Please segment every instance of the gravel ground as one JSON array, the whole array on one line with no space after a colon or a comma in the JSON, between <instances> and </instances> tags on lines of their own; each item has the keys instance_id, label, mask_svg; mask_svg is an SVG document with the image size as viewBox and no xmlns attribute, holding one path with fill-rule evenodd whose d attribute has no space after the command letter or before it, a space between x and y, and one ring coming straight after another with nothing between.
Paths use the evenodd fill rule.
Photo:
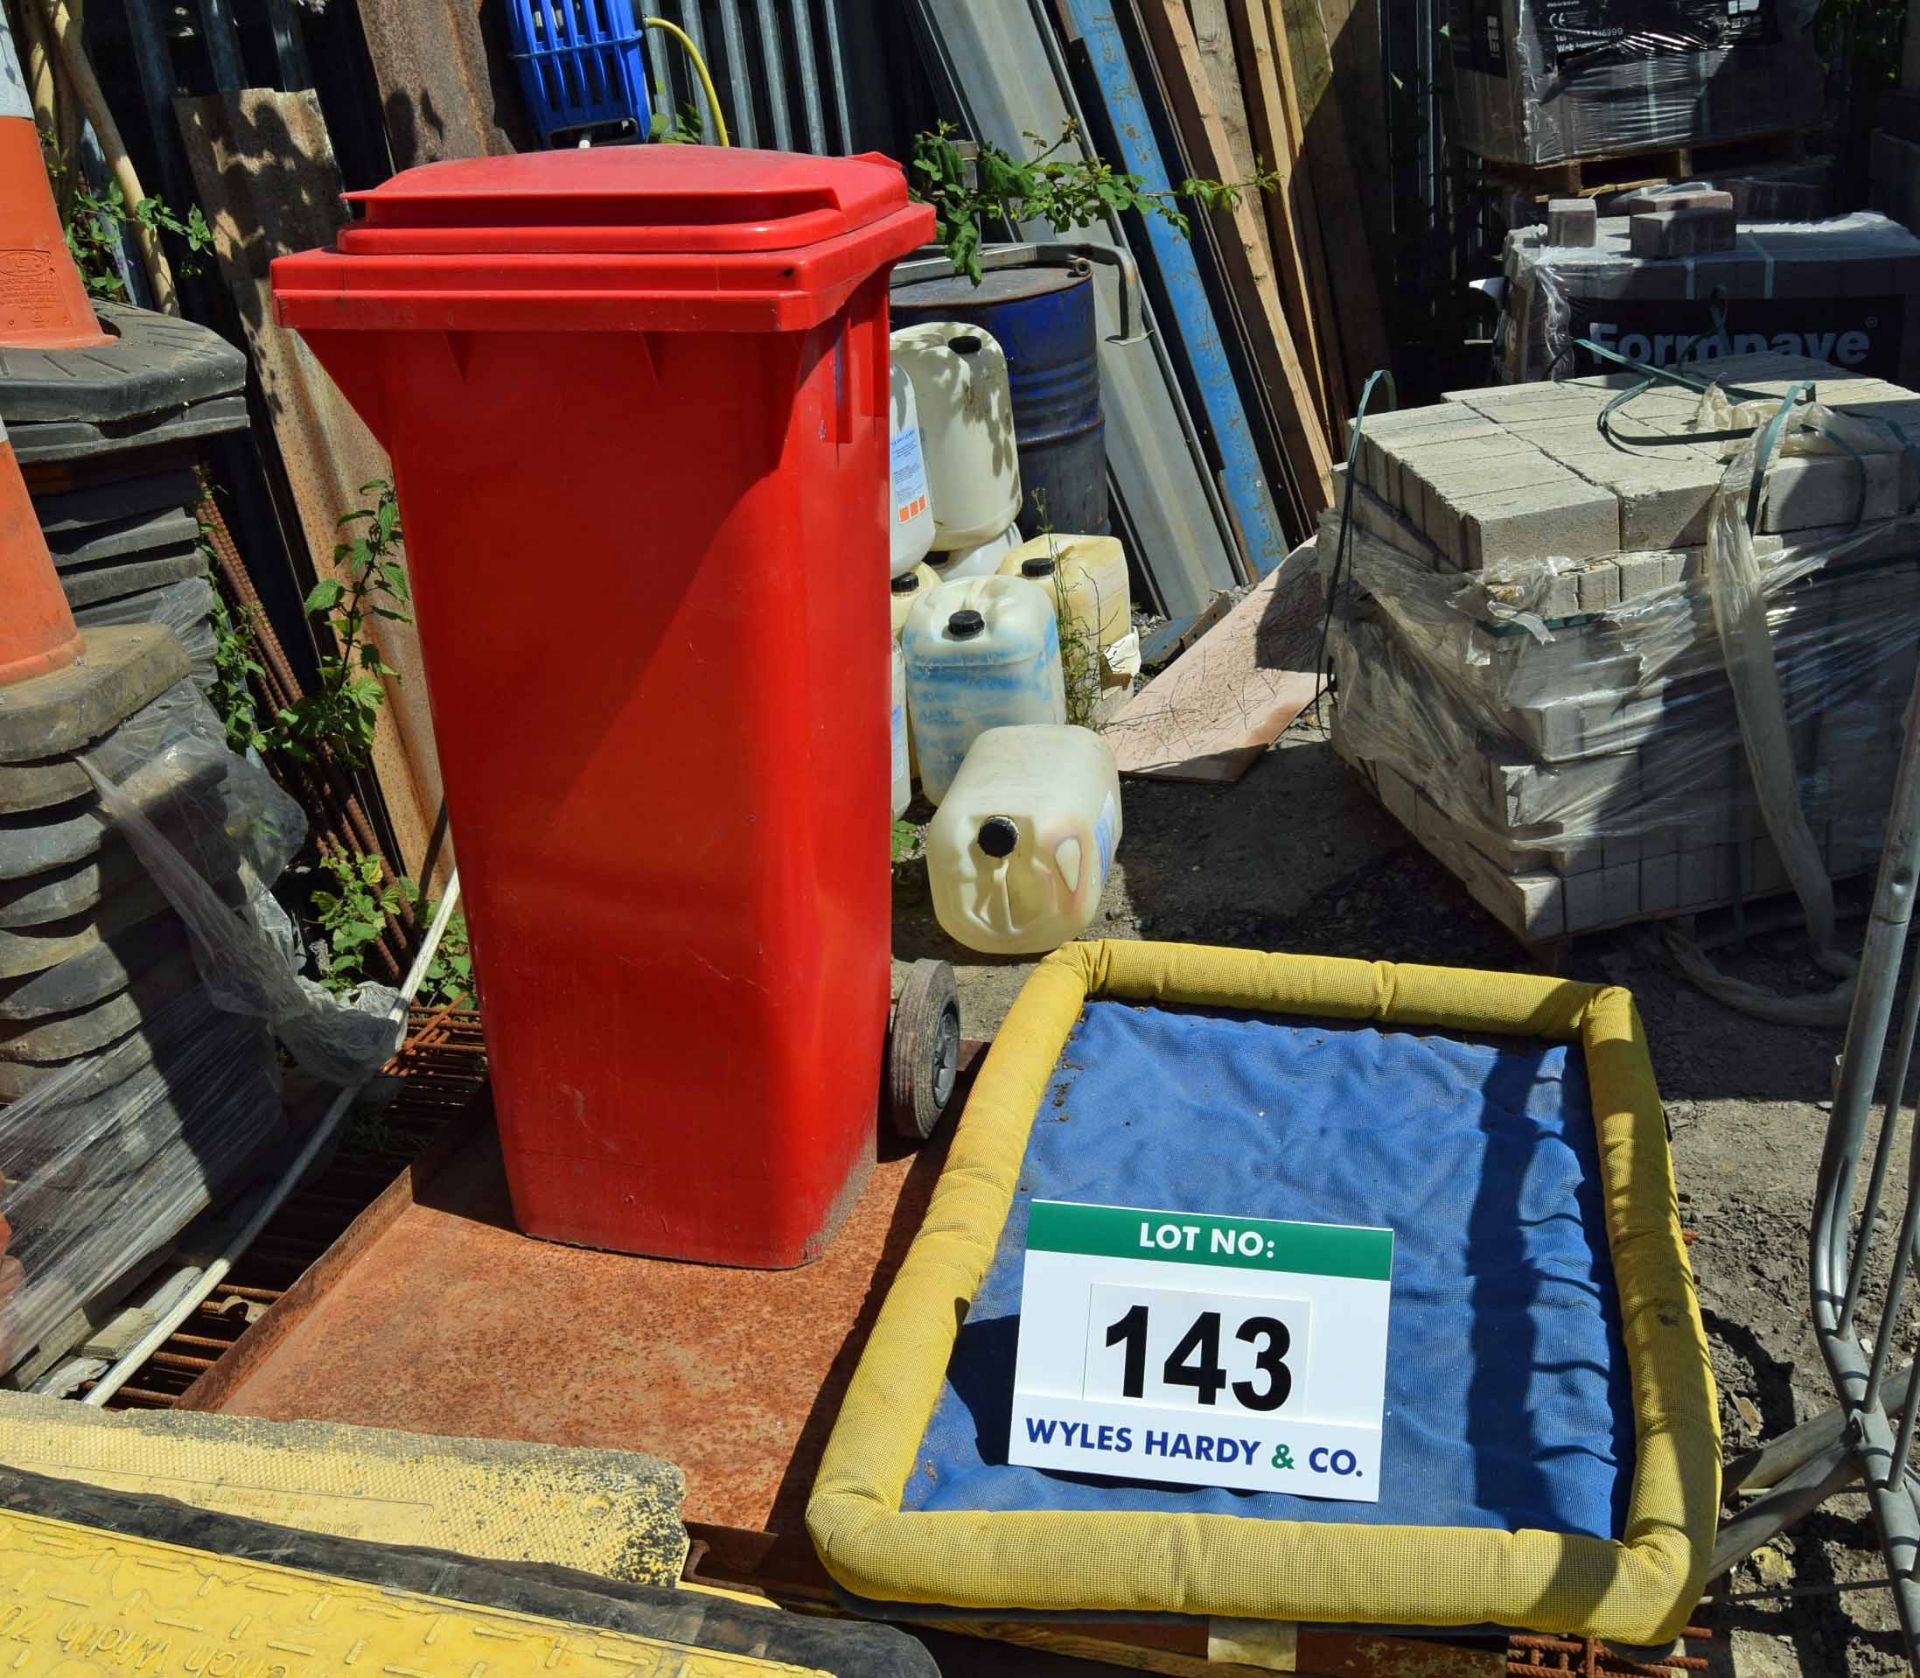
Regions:
<instances>
[{"instance_id":1,"label":"gravel ground","mask_svg":"<svg viewBox=\"0 0 1920 1678\"><path fill-rule=\"evenodd\" d=\"M1806 1242L1837 1032L1764 1025L1712 1001L1675 972L1654 935L1642 927L1577 940L1562 964L1569 976L1627 984L1637 995L1668 1110L1683 1210L1697 1236L1692 1248L1730 1455L1826 1408L1827 1380L1807 1318ZM1318 727L1303 720L1235 786L1219 789L1135 781L1124 786L1125 839L1095 934L1534 971L1538 965L1380 807L1333 755ZM1741 1674L1879 1674L1904 1666L1891 1600L1883 1589L1833 1590L1885 1574L1862 1499L1840 1498L1735 1573L1729 1588L1739 1594L1783 1587L1804 1593L1717 1604L1706 1618L1717 1634L1712 1667ZM956 965L967 1034L991 1036L1033 964L980 958L950 942L934 922L922 864L907 860L895 867L896 965L933 955ZM1718 954L1727 969L1789 989L1816 990L1830 983L1801 958L1803 939L1786 929Z\"/></svg>"}]
</instances>

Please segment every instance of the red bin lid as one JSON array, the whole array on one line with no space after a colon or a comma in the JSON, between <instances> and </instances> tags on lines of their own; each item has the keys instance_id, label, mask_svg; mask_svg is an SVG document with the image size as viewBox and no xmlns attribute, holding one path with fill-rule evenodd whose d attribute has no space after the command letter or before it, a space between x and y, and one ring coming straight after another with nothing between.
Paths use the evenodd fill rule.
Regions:
<instances>
[{"instance_id":1,"label":"red bin lid","mask_svg":"<svg viewBox=\"0 0 1920 1678\"><path fill-rule=\"evenodd\" d=\"M337 249L351 255L542 254L745 254L789 250L840 237L898 211L908 202L899 165L883 157L824 158L748 149L682 145L650 145L565 150L433 163L407 170L374 189L347 195L364 217L341 233Z\"/></svg>"}]
</instances>

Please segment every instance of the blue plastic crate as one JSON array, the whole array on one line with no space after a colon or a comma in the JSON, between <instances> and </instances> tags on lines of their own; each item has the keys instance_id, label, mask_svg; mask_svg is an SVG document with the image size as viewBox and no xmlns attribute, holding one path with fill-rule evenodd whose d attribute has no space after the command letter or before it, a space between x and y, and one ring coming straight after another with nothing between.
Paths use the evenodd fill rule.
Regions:
<instances>
[{"instance_id":1,"label":"blue plastic crate","mask_svg":"<svg viewBox=\"0 0 1920 1678\"><path fill-rule=\"evenodd\" d=\"M506 0L510 45L530 114L544 144L551 144L554 134L632 121L643 138L651 116L641 26L632 0Z\"/></svg>"}]
</instances>

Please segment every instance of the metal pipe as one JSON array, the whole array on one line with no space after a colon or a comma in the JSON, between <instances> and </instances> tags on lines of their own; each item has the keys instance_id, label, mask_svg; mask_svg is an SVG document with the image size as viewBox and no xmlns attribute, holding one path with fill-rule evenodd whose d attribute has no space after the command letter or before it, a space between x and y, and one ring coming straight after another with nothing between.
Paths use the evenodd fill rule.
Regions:
<instances>
[{"instance_id":1,"label":"metal pipe","mask_svg":"<svg viewBox=\"0 0 1920 1678\"><path fill-rule=\"evenodd\" d=\"M1910 1174L1920 1172L1920 1127L1915 1127L1909 1161L1910 1187L1895 1248L1895 1260L1870 1363L1863 1405L1871 1409L1881 1404L1881 1385L1899 1322L1905 1288L1913 1267L1916 1235L1920 1233L1920 1192L1920 1178ZM1856 1251L1865 1251L1871 1244L1871 1229L1863 1229ZM1844 1324L1839 1332L1850 1332Z\"/></svg>"},{"instance_id":2,"label":"metal pipe","mask_svg":"<svg viewBox=\"0 0 1920 1678\"><path fill-rule=\"evenodd\" d=\"M817 155L825 155L827 145L817 63L812 34L812 22L809 10L804 1L790 12L810 151Z\"/></svg>"},{"instance_id":3,"label":"metal pipe","mask_svg":"<svg viewBox=\"0 0 1920 1678\"><path fill-rule=\"evenodd\" d=\"M680 25L702 63L709 58L704 30L700 0L679 0L677 8ZM719 113L717 89L710 100L707 89L712 83L710 76L694 78L695 92L701 103L703 134L712 135L715 118Z\"/></svg>"},{"instance_id":4,"label":"metal pipe","mask_svg":"<svg viewBox=\"0 0 1920 1678\"><path fill-rule=\"evenodd\" d=\"M335 1132L374 1073L339 1090L288 1167L256 1203L250 1215L201 1272L190 1288L92 1387L82 1402L102 1408L213 1292L299 1184L311 1164ZM390 1016L403 1024L459 901L458 870L451 872L446 889Z\"/></svg>"},{"instance_id":5,"label":"metal pipe","mask_svg":"<svg viewBox=\"0 0 1920 1678\"><path fill-rule=\"evenodd\" d=\"M1847 1437L1848 1413L1844 1406L1835 1406L1728 1464L1724 1477L1728 1490L1749 1495L1774 1488L1810 1460L1842 1442ZM1892 1407L1904 1407L1910 1387L1914 1385L1914 1365L1908 1364L1886 1377L1882 1390L1885 1403Z\"/></svg>"},{"instance_id":6,"label":"metal pipe","mask_svg":"<svg viewBox=\"0 0 1920 1678\"><path fill-rule=\"evenodd\" d=\"M792 151L792 131L787 99L784 59L778 26L771 0L755 0L761 46L776 149Z\"/></svg>"},{"instance_id":7,"label":"metal pipe","mask_svg":"<svg viewBox=\"0 0 1920 1678\"><path fill-rule=\"evenodd\" d=\"M823 15L827 38L830 82L839 133L839 149L844 154L853 154L855 147L847 95L847 76L839 0L822 0Z\"/></svg>"},{"instance_id":8,"label":"metal pipe","mask_svg":"<svg viewBox=\"0 0 1920 1678\"><path fill-rule=\"evenodd\" d=\"M223 0L199 0L198 8L217 86L221 92L237 92L248 83L236 30Z\"/></svg>"},{"instance_id":9,"label":"metal pipe","mask_svg":"<svg viewBox=\"0 0 1920 1678\"><path fill-rule=\"evenodd\" d=\"M1898 1069L1891 1081L1882 1085L1883 1116L1868 1187L1862 1208L1847 1294L1840 1317L1841 1332L1850 1332L1865 1273L1866 1261L1903 1106L1907 1081L1915 1045L1916 1028L1920 1026L1920 970L1909 978L1900 1043L1894 1059Z\"/></svg>"},{"instance_id":10,"label":"metal pipe","mask_svg":"<svg viewBox=\"0 0 1920 1678\"><path fill-rule=\"evenodd\" d=\"M299 11L290 0L266 0L266 9L273 37L277 65L285 91L300 91L314 86L299 20Z\"/></svg>"},{"instance_id":11,"label":"metal pipe","mask_svg":"<svg viewBox=\"0 0 1920 1678\"><path fill-rule=\"evenodd\" d=\"M1850 1444L1843 1439L1809 1460L1770 1491L1721 1522L1704 1580L1717 1578L1859 1478L1863 1470Z\"/></svg>"},{"instance_id":12,"label":"metal pipe","mask_svg":"<svg viewBox=\"0 0 1920 1678\"><path fill-rule=\"evenodd\" d=\"M1895 1458L1889 1473L1896 1476L1903 1476L1911 1454L1916 1424L1916 1412L1920 1412L1920 1382L1910 1383L1904 1404L1900 1408L1900 1422L1895 1449ZM1910 1192L1910 1207L1920 1196L1920 1184L1916 1184L1915 1190ZM1889 1310L1889 1322L1893 1318Z\"/></svg>"},{"instance_id":13,"label":"metal pipe","mask_svg":"<svg viewBox=\"0 0 1920 1678\"><path fill-rule=\"evenodd\" d=\"M1810 1245L1810 1276L1816 1322L1832 1369L1836 1351L1849 1343L1838 1332L1838 1310L1845 1297L1844 1277L1850 1273L1849 1239L1853 1191L1872 1092L1876 1086L1912 910L1915 878L1920 872L1920 706L1919 683L1908 705L1906 728L1883 859L1861 958L1858 980L1839 1065L1832 1113L1817 1182L1816 1212Z\"/></svg>"}]
</instances>

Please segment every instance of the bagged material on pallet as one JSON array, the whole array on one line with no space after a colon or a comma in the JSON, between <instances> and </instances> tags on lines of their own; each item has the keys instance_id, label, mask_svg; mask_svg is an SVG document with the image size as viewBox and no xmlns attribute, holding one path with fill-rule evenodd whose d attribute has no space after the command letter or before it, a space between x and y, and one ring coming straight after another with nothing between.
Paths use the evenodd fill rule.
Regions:
<instances>
[{"instance_id":1,"label":"bagged material on pallet","mask_svg":"<svg viewBox=\"0 0 1920 1678\"><path fill-rule=\"evenodd\" d=\"M1615 0L1452 0L1450 36L1460 144L1486 159L1532 165L1791 131L1816 124L1822 112L1824 75L1811 38L1815 0L1669 0L1657 6L1622 6Z\"/></svg>"},{"instance_id":2,"label":"bagged material on pallet","mask_svg":"<svg viewBox=\"0 0 1920 1678\"><path fill-rule=\"evenodd\" d=\"M0 1371L46 1361L86 1331L88 1308L131 1287L185 1227L296 1143L283 1107L276 1039L303 1069L326 1082L352 1083L376 1069L394 1050L401 1030L384 994L378 1014L340 1004L297 974L289 921L268 891L305 838L304 815L261 768L226 749L221 722L190 682L180 682L74 759L90 787L94 853L130 859L103 891L105 904L130 891L145 893L129 918L96 909L89 929L46 951L64 958L0 982L0 1332Z\"/></svg>"},{"instance_id":3,"label":"bagged material on pallet","mask_svg":"<svg viewBox=\"0 0 1920 1678\"><path fill-rule=\"evenodd\" d=\"M1866 869L1877 848L1920 642L1920 472L1907 445L1920 397L1803 363L1751 359L1725 364L1757 385L1739 395L1654 392L1698 413L1697 443L1675 425L1662 448L1617 448L1592 433L1602 400L1630 397L1611 417L1618 436L1661 441L1660 401L1641 417L1628 379L1560 386L1544 410L1522 390L1459 393L1441 408L1388 417L1363 445L1347 511L1325 517L1318 547L1323 572L1339 571L1330 641L1336 675L1335 748L1368 777L1389 809L1499 917L1527 940L1711 907L1794 886L1817 925L1831 921L1825 882ZM1620 529L1640 522L1700 536L1692 546L1602 552L1604 532L1582 501L1605 487ZM1754 497L1755 420L1769 421L1811 370L1828 402L1804 402L1782 416Z\"/></svg>"},{"instance_id":4,"label":"bagged material on pallet","mask_svg":"<svg viewBox=\"0 0 1920 1678\"><path fill-rule=\"evenodd\" d=\"M1634 257L1628 216L1601 216L1593 247L1552 246L1544 228L1523 228L1509 235L1504 251L1505 292L1494 342L1500 377L1517 383L1608 373L1613 366L1579 344L1583 338L1632 361L1665 366L1766 352L1804 356L1909 385L1920 383L1920 238L1881 214L1861 212L1823 221L1742 223L1733 250L1662 258Z\"/></svg>"}]
</instances>

